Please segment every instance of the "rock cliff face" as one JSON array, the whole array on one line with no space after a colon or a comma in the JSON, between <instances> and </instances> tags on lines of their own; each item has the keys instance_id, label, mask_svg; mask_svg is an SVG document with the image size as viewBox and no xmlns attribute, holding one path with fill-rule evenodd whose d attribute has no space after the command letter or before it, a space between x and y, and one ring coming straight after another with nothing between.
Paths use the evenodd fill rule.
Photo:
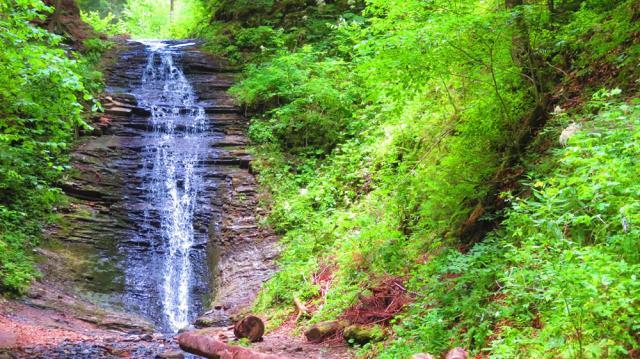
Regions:
<instances>
[{"instance_id":1,"label":"rock cliff face","mask_svg":"<svg viewBox=\"0 0 640 359\"><path fill-rule=\"evenodd\" d=\"M150 201L145 176L155 154L148 143L153 141L150 106L139 104L139 90L149 55L149 48L141 43L129 42L124 46L119 59L107 72L107 92L104 97L105 114L95 120L94 132L79 143L72 155L73 172L61 186L71 199L68 208L64 208L58 225L50 230L48 242L41 251L44 288L73 288L74 296L115 312L122 311L136 314L162 327L162 300L159 292L163 274L157 262L164 252L159 232L162 225L159 211ZM234 74L226 69L224 62L198 51L196 46L182 42L168 42L176 49L173 59L191 85L197 104L203 108L206 118L202 149L195 169L203 180L202 190L198 192L193 218L194 242L189 256L193 269L193 284L190 288L190 320L210 309L201 323L224 324L230 315L251 303L262 282L272 274L277 250L273 233L258 227L256 219L258 204L254 179L249 170L251 157L246 150L246 120L226 92L233 82ZM64 310L64 303L41 299L47 295L32 293L32 304ZM123 318L122 325L129 328L136 325Z\"/></svg>"}]
</instances>

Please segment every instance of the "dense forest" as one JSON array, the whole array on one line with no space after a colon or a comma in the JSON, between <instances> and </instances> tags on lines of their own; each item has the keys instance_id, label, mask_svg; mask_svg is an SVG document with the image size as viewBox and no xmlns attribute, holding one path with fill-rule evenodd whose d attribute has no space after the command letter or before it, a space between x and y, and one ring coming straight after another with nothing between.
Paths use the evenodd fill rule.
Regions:
<instances>
[{"instance_id":1,"label":"dense forest","mask_svg":"<svg viewBox=\"0 0 640 359\"><path fill-rule=\"evenodd\" d=\"M79 41L55 21L57 1L0 0L0 238L0 288L8 298L22 295L38 275L32 253L67 199L60 188L69 171L68 152L83 135L92 134L91 121L103 108L96 99L102 88L103 56L127 38L189 38L202 40L202 50L225 58L238 72L238 81L229 91L250 121L252 167L260 186L260 206L267 210L260 224L276 231L282 248L276 273L263 286L251 310L266 319L268 332L294 317L299 330L332 320L349 323L348 342L361 357L408 358L417 353L441 354L460 346L476 357L519 358L634 358L640 356L640 223L640 3L636 0L455 0L171 0L78 1L84 21L94 28Z\"/></svg>"}]
</instances>

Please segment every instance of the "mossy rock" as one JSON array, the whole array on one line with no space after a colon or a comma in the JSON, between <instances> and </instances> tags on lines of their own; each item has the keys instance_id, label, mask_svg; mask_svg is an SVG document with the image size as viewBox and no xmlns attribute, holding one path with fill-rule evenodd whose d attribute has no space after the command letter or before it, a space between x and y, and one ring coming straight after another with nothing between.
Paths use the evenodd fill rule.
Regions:
<instances>
[{"instance_id":1,"label":"mossy rock","mask_svg":"<svg viewBox=\"0 0 640 359\"><path fill-rule=\"evenodd\" d=\"M346 341L351 344L356 344L361 345L372 342L378 342L383 341L386 335L384 330L381 326L377 325L351 325L345 328L343 334Z\"/></svg>"}]
</instances>

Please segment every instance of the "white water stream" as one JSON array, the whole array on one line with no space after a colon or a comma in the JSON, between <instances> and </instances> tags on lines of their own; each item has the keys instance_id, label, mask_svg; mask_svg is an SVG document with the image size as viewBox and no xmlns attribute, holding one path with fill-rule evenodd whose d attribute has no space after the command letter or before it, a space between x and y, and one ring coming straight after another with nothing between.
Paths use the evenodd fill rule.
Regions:
<instances>
[{"instance_id":1,"label":"white water stream","mask_svg":"<svg viewBox=\"0 0 640 359\"><path fill-rule=\"evenodd\" d=\"M189 324L191 296L193 283L193 267L191 259L191 252L195 242L195 236L193 223L198 193L202 190L203 180L196 170L199 160L200 147L205 145L203 138L206 130L206 118L204 109L197 105L193 89L180 68L175 66L172 47L157 41L150 41L145 43L148 47L148 60L142 79L142 84L135 94L141 107L147 108L151 111L152 139L144 151L153 153L143 185L146 189L148 205L152 211L157 211L160 219L159 229L154 242L159 243L162 249L160 284L159 292L164 316L163 321L168 329L175 332Z\"/></svg>"}]
</instances>

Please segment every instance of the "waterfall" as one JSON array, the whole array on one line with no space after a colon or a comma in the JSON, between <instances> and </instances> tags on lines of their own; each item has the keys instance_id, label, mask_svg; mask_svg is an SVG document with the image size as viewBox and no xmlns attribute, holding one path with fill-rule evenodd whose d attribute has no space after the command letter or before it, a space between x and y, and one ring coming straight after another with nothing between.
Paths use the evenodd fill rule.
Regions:
<instances>
[{"instance_id":1,"label":"waterfall","mask_svg":"<svg viewBox=\"0 0 640 359\"><path fill-rule=\"evenodd\" d=\"M197 169L206 129L206 118L204 109L198 105L193 89L183 72L174 62L175 49L161 42L147 42L148 57L140 88L134 91L140 107L148 109L151 114L149 121L152 129L144 151L148 160L143 165L143 185L149 212L154 212L154 216L145 216L159 219L159 230L144 234L158 247L160 273L148 273L159 276L158 289L163 315L162 322L164 327L174 332L188 325L194 313L190 312L194 271L192 259L195 240L194 223L198 194L203 188L203 178Z\"/></svg>"}]
</instances>

